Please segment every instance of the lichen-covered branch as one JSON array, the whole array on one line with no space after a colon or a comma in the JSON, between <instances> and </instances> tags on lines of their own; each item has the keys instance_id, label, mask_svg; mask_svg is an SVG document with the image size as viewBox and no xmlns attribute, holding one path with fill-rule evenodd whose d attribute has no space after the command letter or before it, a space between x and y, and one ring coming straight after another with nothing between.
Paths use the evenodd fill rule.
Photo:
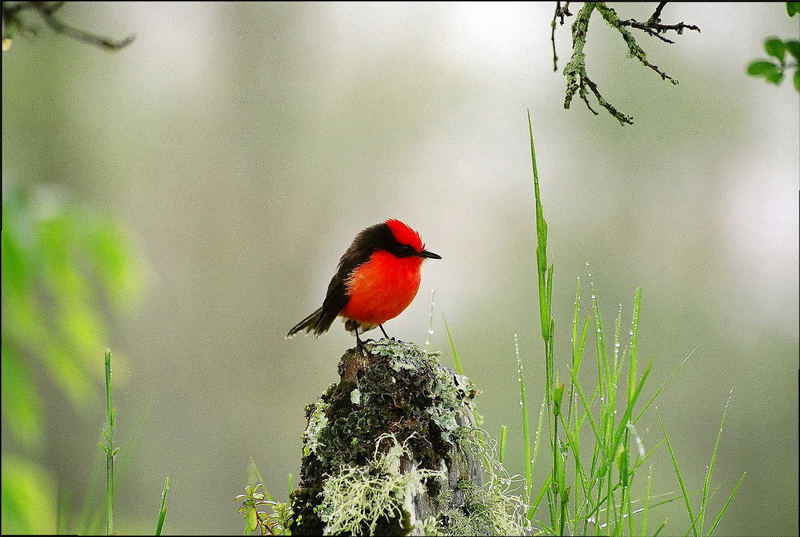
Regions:
<instances>
[{"instance_id":1,"label":"lichen-covered branch","mask_svg":"<svg viewBox=\"0 0 800 537\"><path fill-rule=\"evenodd\" d=\"M593 11L597 7L596 3L587 2L577 15L572 27L573 51L571 59L566 65L563 72L567 80L567 85L564 109L570 108L572 98L577 93L592 113L598 115L589 102L587 88L591 91L599 105L603 107L622 124L632 124L632 117L626 115L619 111L602 96L595 82L590 79L586 71L584 48L586 43L589 22Z\"/></svg>"},{"instance_id":2,"label":"lichen-covered branch","mask_svg":"<svg viewBox=\"0 0 800 537\"><path fill-rule=\"evenodd\" d=\"M63 6L65 2L49 2L32 1L28 2L2 2L2 19L3 29L2 48L4 52L10 49L18 32L28 34L37 35L37 28L23 19L23 13L29 11L37 13L41 18L53 31L83 42L113 51L119 50L130 44L136 37L131 35L121 40L115 40L79 29L60 20L55 14Z\"/></svg>"},{"instance_id":3,"label":"lichen-covered branch","mask_svg":"<svg viewBox=\"0 0 800 537\"><path fill-rule=\"evenodd\" d=\"M643 49L639 46L634 37L622 24L615 10L609 7L604 3L598 3L596 6L597 11L601 14L604 20L613 28L619 31L628 48L630 56L637 59L646 66L653 70L661 76L662 80L669 80L673 84L679 83L647 60L646 54Z\"/></svg>"},{"instance_id":4,"label":"lichen-covered branch","mask_svg":"<svg viewBox=\"0 0 800 537\"><path fill-rule=\"evenodd\" d=\"M587 73L586 60L584 50L588 33L588 25L592 15L596 10L607 24L620 33L627 46L629 56L635 58L645 66L657 73L664 80L669 80L673 85L679 83L647 59L647 54L637 42L629 28L640 30L667 43L675 42L661 35L673 30L679 36L685 29L700 31L697 26L682 22L675 24L662 24L660 16L666 2L660 2L654 12L645 23L632 19L622 20L613 8L608 7L605 2L585 2L572 25L572 55L563 72L566 78L566 94L564 107L568 109L575 94L578 94L592 113L598 115L587 98L590 90L598 103L623 125L633 123L633 118L623 113L604 98L596 83L590 79ZM551 26L551 39L553 47L554 70L558 69L555 41L555 31L557 18L562 26L565 18L572 16L568 9L568 1L563 7L557 2Z\"/></svg>"}]
</instances>

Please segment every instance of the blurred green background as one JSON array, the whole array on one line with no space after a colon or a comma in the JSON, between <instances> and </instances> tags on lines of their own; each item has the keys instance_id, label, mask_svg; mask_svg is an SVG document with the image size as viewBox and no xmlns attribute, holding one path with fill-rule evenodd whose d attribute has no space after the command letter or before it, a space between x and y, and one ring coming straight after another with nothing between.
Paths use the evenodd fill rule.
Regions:
<instances>
[{"instance_id":1,"label":"blurred green background","mask_svg":"<svg viewBox=\"0 0 800 537\"><path fill-rule=\"evenodd\" d=\"M798 529L798 198L800 150L799 101L789 79L778 87L745 75L747 63L762 56L765 37L797 38L799 17L788 19L784 4L667 4L662 20L697 24L703 33L687 32L673 46L640 36L649 59L681 83L673 87L626 55L624 43L608 26L593 18L587 50L589 73L613 105L634 116L635 126L623 128L603 111L595 118L577 98L569 111L563 109L564 78L553 70L549 28L555 3L481 4L163 3L68 3L58 15L81 28L118 38L136 33L134 44L113 54L42 29L37 37L17 39L2 61L3 304L3 531L55 531L58 508L63 529L91 528L91 509L101 501L104 456L97 447L104 421L103 352L113 349L121 476L116 497L116 529L121 533L153 532L165 476L171 478L165 533L240 533L243 525L234 496L243 492L251 456L275 495L285 498L286 473L298 474L305 406L335 380L337 359L354 341L338 324L325 337L283 339L291 325L319 306L339 257L360 229L391 217L405 220L443 260L425 264L419 296L404 314L385 326L392 337L426 342L432 288L437 290L430 350L443 350L443 363L453 365L441 315L447 318L466 372L483 392L478 404L489 432L509 424L508 468L521 472L520 424L513 335L519 334L532 407L542 398L544 369L536 289L534 211L526 107L532 112L544 207L555 271L556 367L565 378L575 281L592 273L604 315L611 319L621 302L628 323L635 287L643 287L639 357L655 357L648 396L697 344L699 349L657 401L690 491L699 491L728 392L733 394L715 471L717 510L744 470L748 474L717 535L790 535ZM654 460L653 492L680 492L664 449ZM689 526L684 507L676 502L651 515L655 524L668 517L665 534L682 533ZM621 16L646 20L656 3L616 5ZM568 25L556 31L560 72L571 51ZM652 447L660 435L652 414L646 444Z\"/></svg>"}]
</instances>

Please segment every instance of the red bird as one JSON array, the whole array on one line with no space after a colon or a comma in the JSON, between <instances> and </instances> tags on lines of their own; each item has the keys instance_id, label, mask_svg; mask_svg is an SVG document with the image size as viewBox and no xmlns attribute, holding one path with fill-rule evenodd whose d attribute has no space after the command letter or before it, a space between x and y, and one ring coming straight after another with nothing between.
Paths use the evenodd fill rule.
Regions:
<instances>
[{"instance_id":1,"label":"red bird","mask_svg":"<svg viewBox=\"0 0 800 537\"><path fill-rule=\"evenodd\" d=\"M294 326L288 333L288 338L303 330L319 335L327 331L336 317L341 316L345 321L345 329L355 333L358 347L362 344L359 334L378 326L386 337L388 337L381 324L398 315L411 303L418 291L421 277L420 270L424 258L441 259L439 255L426 250L417 232L398 220L392 219L367 228L360 232L339 261L338 270L331 280L322 306Z\"/></svg>"}]
</instances>

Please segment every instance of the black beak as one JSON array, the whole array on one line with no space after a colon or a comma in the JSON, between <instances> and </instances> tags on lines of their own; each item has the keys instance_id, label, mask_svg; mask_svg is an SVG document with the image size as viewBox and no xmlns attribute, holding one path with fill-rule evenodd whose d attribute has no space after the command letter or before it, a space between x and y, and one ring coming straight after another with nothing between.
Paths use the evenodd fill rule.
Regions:
<instances>
[{"instance_id":1,"label":"black beak","mask_svg":"<svg viewBox=\"0 0 800 537\"><path fill-rule=\"evenodd\" d=\"M424 250L418 254L420 255L419 256L424 258L439 259L443 259L439 255L432 252L426 251L428 250Z\"/></svg>"}]
</instances>

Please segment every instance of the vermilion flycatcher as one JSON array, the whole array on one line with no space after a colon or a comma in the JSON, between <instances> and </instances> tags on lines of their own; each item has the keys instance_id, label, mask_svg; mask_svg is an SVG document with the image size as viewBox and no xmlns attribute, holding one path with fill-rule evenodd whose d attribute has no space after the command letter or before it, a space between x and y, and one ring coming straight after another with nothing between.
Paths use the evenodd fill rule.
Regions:
<instances>
[{"instance_id":1,"label":"vermilion flycatcher","mask_svg":"<svg viewBox=\"0 0 800 537\"><path fill-rule=\"evenodd\" d=\"M322 306L301 321L288 332L289 337L303 330L319 335L327 331L337 316L342 316L345 321L345 329L355 333L358 347L362 345L359 334L378 326L386 337L382 324L398 315L411 303L418 291L421 277L420 270L424 258L441 259L439 255L426 250L417 232L398 220L392 219L367 228L358 234L340 260L336 274L332 277Z\"/></svg>"}]
</instances>

